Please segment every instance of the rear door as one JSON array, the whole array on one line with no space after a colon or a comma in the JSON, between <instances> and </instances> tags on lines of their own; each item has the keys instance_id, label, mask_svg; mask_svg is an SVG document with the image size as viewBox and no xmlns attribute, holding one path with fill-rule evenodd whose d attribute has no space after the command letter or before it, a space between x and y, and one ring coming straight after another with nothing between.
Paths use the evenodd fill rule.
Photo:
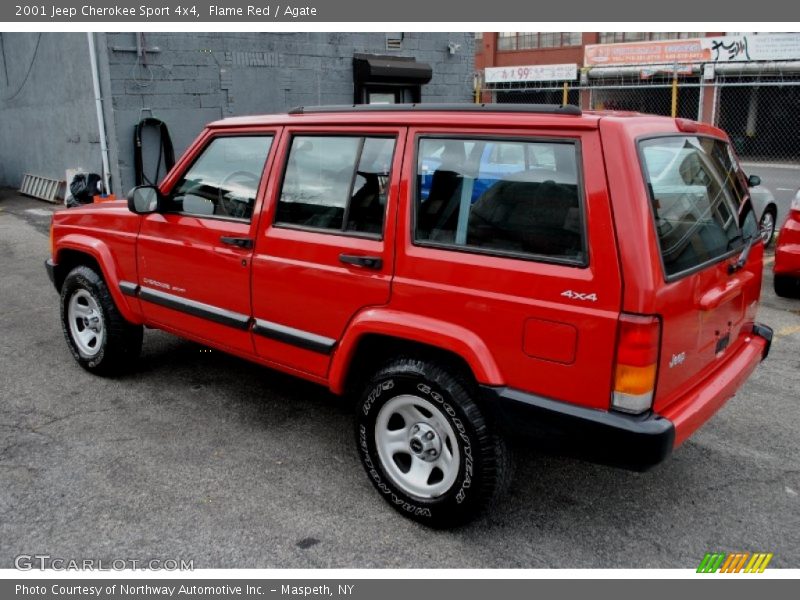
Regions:
<instances>
[{"instance_id":1,"label":"rear door","mask_svg":"<svg viewBox=\"0 0 800 600\"><path fill-rule=\"evenodd\" d=\"M711 137L675 134L639 140L639 152L647 184L665 280L657 295L657 312L662 316L662 352L660 360L655 409L660 410L671 403L733 352L750 332L760 292L763 249L744 183L732 151L725 141ZM736 264L751 239L753 240L746 263L740 266Z\"/></svg>"},{"instance_id":2,"label":"rear door","mask_svg":"<svg viewBox=\"0 0 800 600\"><path fill-rule=\"evenodd\" d=\"M399 194L399 182L405 135L404 128L291 127L286 129L279 151L282 168L281 176L274 178L269 191L270 205L263 217L253 258L253 288L254 344L259 355L271 361L321 377L326 375L332 350L342 335L348 322L361 308L388 303L394 264L394 216Z\"/></svg>"}]
</instances>

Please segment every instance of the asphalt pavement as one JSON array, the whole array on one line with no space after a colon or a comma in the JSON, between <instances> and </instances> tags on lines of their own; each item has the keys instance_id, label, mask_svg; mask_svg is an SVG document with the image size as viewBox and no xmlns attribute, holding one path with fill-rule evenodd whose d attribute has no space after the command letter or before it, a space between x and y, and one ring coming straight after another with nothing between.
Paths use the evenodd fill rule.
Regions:
<instances>
[{"instance_id":1,"label":"asphalt pavement","mask_svg":"<svg viewBox=\"0 0 800 600\"><path fill-rule=\"evenodd\" d=\"M544 567L696 568L706 551L774 552L771 567L800 567L800 301L775 297L767 263L760 318L777 332L771 354L736 397L663 464L648 473L637 474L517 448L517 472L510 493L491 515L455 531L433 531L398 516L372 489L355 452L350 408L321 388L156 331L146 331L143 355L135 372L114 380L92 376L75 365L61 334L57 297L41 264L48 253L49 205L0 190L0 568L12 567L15 555L41 553L68 559L193 559L195 568Z\"/></svg>"}]
</instances>

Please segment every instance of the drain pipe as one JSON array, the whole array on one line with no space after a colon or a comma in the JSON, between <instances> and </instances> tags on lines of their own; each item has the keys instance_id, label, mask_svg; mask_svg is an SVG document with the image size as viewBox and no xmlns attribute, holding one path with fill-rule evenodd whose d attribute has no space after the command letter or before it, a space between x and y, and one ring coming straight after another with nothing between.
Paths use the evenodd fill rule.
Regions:
<instances>
[{"instance_id":1,"label":"drain pipe","mask_svg":"<svg viewBox=\"0 0 800 600\"><path fill-rule=\"evenodd\" d=\"M103 190L105 194L110 193L110 177L109 154L106 133L105 119L104 115L102 98L100 88L98 66L93 32L87 32L87 37L89 49L94 93L102 158L102 174Z\"/></svg>"}]
</instances>

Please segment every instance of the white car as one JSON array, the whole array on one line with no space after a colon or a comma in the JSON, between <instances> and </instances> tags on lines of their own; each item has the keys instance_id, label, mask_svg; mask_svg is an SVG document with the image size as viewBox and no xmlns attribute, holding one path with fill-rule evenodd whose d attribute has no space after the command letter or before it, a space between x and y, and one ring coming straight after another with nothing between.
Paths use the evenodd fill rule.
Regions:
<instances>
[{"instance_id":1,"label":"white car","mask_svg":"<svg viewBox=\"0 0 800 600\"><path fill-rule=\"evenodd\" d=\"M761 234L765 248L772 244L775 234L777 226L777 205L774 197L771 191L767 188L760 185L761 181L757 175L750 175L747 179L750 190L750 196L754 211L759 220Z\"/></svg>"}]
</instances>

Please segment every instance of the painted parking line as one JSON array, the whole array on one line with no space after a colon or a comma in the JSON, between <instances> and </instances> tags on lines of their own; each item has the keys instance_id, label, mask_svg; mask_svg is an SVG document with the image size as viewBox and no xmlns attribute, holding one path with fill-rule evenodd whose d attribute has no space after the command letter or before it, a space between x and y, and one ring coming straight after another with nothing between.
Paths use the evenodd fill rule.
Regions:
<instances>
[{"instance_id":1,"label":"painted parking line","mask_svg":"<svg viewBox=\"0 0 800 600\"><path fill-rule=\"evenodd\" d=\"M40 209L27 209L23 212L30 214L38 216L52 216L54 212L53 210L44 209Z\"/></svg>"},{"instance_id":2,"label":"painted parking line","mask_svg":"<svg viewBox=\"0 0 800 600\"><path fill-rule=\"evenodd\" d=\"M774 337L786 337L800 332L800 325L791 326L785 327L775 332Z\"/></svg>"}]
</instances>

